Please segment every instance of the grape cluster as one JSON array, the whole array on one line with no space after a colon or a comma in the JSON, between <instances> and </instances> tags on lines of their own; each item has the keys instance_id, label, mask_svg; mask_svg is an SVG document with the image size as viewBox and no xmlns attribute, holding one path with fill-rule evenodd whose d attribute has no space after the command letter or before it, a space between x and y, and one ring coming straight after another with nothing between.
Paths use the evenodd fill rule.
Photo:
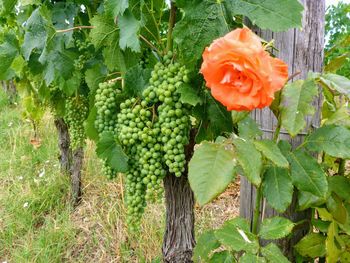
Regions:
<instances>
[{"instance_id":1,"label":"grape cluster","mask_svg":"<svg viewBox=\"0 0 350 263\"><path fill-rule=\"evenodd\" d=\"M83 124L86 119L88 115L88 102L86 98L82 95L78 95L78 96L67 98L66 103L66 107L65 114L64 118L69 128L69 132L70 136L71 144L73 150L78 148L84 146L86 136Z\"/></svg>"},{"instance_id":2,"label":"grape cluster","mask_svg":"<svg viewBox=\"0 0 350 263\"><path fill-rule=\"evenodd\" d=\"M137 227L140 221L145 206L147 201L154 201L163 193L162 182L168 170L177 176L181 176L185 168L185 146L189 140L190 121L189 116L189 109L180 100L180 94L176 91L183 83L188 81L187 72L185 67L171 61L172 55L170 52L164 58L164 63L157 62L151 74L150 84L143 92L141 99L134 98L128 99L120 104L120 111L117 116L117 120L116 133L126 152L130 159L129 165L130 169L126 176L126 200L128 208L128 224L133 228Z\"/></svg>"},{"instance_id":3,"label":"grape cluster","mask_svg":"<svg viewBox=\"0 0 350 263\"><path fill-rule=\"evenodd\" d=\"M115 82L105 82L101 83L96 91L95 101L95 105L97 109L97 114L95 122L95 126L100 134L106 131L113 132L115 131L117 119L117 95L121 93L121 90L117 86Z\"/></svg>"},{"instance_id":4,"label":"grape cluster","mask_svg":"<svg viewBox=\"0 0 350 263\"><path fill-rule=\"evenodd\" d=\"M90 42L86 40L79 40L79 39L75 41L75 44L78 49L80 55L79 56L74 62L74 66L76 70L81 70L84 68L86 61L87 61L91 58L91 54L93 54L92 48L93 50L93 44Z\"/></svg>"},{"instance_id":5,"label":"grape cluster","mask_svg":"<svg viewBox=\"0 0 350 263\"><path fill-rule=\"evenodd\" d=\"M101 83L96 91L95 100L95 106L97 110L97 114L95 122L95 126L99 134L101 134L104 132L110 132L115 133L117 121L117 97L121 92L117 85L117 83L113 82L105 82ZM103 164L103 173L110 179L115 179L117 172L112 168L104 161Z\"/></svg>"}]
</instances>

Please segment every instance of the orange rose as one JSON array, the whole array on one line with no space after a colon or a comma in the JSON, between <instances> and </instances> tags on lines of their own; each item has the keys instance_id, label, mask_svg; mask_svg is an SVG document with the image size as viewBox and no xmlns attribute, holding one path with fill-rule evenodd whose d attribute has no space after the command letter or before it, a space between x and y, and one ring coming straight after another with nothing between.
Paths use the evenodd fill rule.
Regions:
<instances>
[{"instance_id":1,"label":"orange rose","mask_svg":"<svg viewBox=\"0 0 350 263\"><path fill-rule=\"evenodd\" d=\"M282 88L287 80L288 76L288 65L279 59L271 57L261 44L260 38L247 28L243 28L234 30L223 37L215 40L210 46L206 48L203 54L203 61L200 72L202 73L205 79L207 87L211 89L212 96L230 110L242 111L265 107L270 105L274 98L274 93Z\"/></svg>"}]
</instances>

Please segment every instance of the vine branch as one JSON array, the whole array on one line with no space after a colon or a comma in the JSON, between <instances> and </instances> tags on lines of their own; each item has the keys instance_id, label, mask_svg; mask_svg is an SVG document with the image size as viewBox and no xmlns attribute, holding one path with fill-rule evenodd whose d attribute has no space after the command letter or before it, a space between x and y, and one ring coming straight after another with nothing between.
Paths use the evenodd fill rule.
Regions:
<instances>
[{"instance_id":1,"label":"vine branch","mask_svg":"<svg viewBox=\"0 0 350 263\"><path fill-rule=\"evenodd\" d=\"M173 28L175 24L176 16L176 9L177 9L173 2L171 2L171 7L170 12L169 23L168 28L167 41L166 51L171 51L173 47L173 40L172 38Z\"/></svg>"},{"instance_id":2,"label":"vine branch","mask_svg":"<svg viewBox=\"0 0 350 263\"><path fill-rule=\"evenodd\" d=\"M78 26L74 27L66 29L60 30L56 30L56 33L63 33L75 30L88 29L93 29L96 27L94 26Z\"/></svg>"}]
</instances>

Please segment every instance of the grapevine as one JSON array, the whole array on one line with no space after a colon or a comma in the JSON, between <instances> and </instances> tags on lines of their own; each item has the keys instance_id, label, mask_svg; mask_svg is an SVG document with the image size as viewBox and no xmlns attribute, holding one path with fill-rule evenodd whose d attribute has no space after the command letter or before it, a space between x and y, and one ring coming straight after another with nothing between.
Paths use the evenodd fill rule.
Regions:
<instances>
[{"instance_id":1,"label":"grapevine","mask_svg":"<svg viewBox=\"0 0 350 263\"><path fill-rule=\"evenodd\" d=\"M100 135L104 132L109 132L116 133L117 115L117 95L121 93L121 91L118 87L116 82L105 82L101 83L96 91L95 100L95 106L97 110L97 114L95 122L95 127ZM116 175L116 171L112 168L104 160L103 165L103 172L109 179L113 179Z\"/></svg>"},{"instance_id":2,"label":"grapevine","mask_svg":"<svg viewBox=\"0 0 350 263\"><path fill-rule=\"evenodd\" d=\"M180 96L177 90L183 83L188 81L187 70L178 63L172 63L172 54L170 51L164 58L164 63L158 62L155 66L151 74L150 85L143 91L142 98L133 98L125 100L120 106L121 111L117 116L117 124L116 133L119 140L125 148L126 152L130 158L130 169L126 176L126 200L128 208L128 222L133 229L138 226L142 214L147 201L154 201L163 193L162 182L168 171L179 177L185 171L185 156L184 147L189 141L190 120L188 116L188 110L184 104L180 101Z\"/></svg>"},{"instance_id":3,"label":"grapevine","mask_svg":"<svg viewBox=\"0 0 350 263\"><path fill-rule=\"evenodd\" d=\"M66 103L66 110L64 118L69 127L69 131L71 142L72 148L73 150L78 148L84 146L86 137L84 127L83 125L88 115L88 102L86 98L81 95L77 95L79 96L71 97L67 98Z\"/></svg>"}]
</instances>

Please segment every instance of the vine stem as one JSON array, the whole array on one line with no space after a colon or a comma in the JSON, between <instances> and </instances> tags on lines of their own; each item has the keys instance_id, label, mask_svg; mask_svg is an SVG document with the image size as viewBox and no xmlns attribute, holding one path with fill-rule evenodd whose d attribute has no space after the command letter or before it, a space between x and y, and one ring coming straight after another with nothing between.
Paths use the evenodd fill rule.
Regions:
<instances>
[{"instance_id":1,"label":"vine stem","mask_svg":"<svg viewBox=\"0 0 350 263\"><path fill-rule=\"evenodd\" d=\"M262 188L260 185L256 190L256 195L255 204L253 220L252 228L252 232L253 234L257 234L258 230L259 221L260 217L260 209L262 198Z\"/></svg>"},{"instance_id":2,"label":"vine stem","mask_svg":"<svg viewBox=\"0 0 350 263\"><path fill-rule=\"evenodd\" d=\"M346 163L344 159L340 159L339 161L338 174L338 175L343 176L345 175L345 163Z\"/></svg>"},{"instance_id":3,"label":"vine stem","mask_svg":"<svg viewBox=\"0 0 350 263\"><path fill-rule=\"evenodd\" d=\"M139 35L140 38L152 49L159 55L160 55L160 53L158 49L147 39L142 35Z\"/></svg>"},{"instance_id":4,"label":"vine stem","mask_svg":"<svg viewBox=\"0 0 350 263\"><path fill-rule=\"evenodd\" d=\"M82 29L93 29L96 27L94 26L77 26L75 27L74 27L66 29L61 30L57 30L56 33L63 33L79 29L79 30Z\"/></svg>"},{"instance_id":5,"label":"vine stem","mask_svg":"<svg viewBox=\"0 0 350 263\"><path fill-rule=\"evenodd\" d=\"M173 28L175 24L176 16L176 7L172 1L171 0L171 5L169 21L168 30L167 38L167 42L166 51L171 51L173 48L173 37L172 39Z\"/></svg>"}]
</instances>

